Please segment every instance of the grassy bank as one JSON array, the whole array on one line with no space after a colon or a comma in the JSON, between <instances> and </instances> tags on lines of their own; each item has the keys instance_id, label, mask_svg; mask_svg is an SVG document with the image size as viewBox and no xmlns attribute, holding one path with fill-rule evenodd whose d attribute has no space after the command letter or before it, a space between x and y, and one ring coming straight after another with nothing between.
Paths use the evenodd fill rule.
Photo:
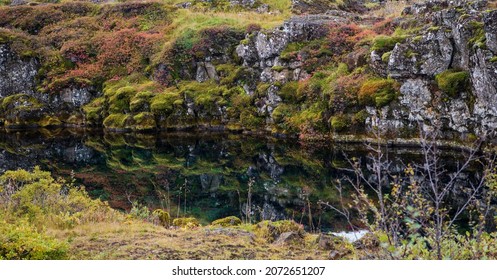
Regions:
<instances>
[{"instance_id":1,"label":"grassy bank","mask_svg":"<svg viewBox=\"0 0 497 280\"><path fill-rule=\"evenodd\" d=\"M5 172L0 178L0 259L24 260L33 259L205 259L396 259L497 259L496 233L483 231L481 223L464 233L450 225L444 225L444 237L437 243L440 248L439 256L430 244L436 244L433 238L434 227L428 223L424 225L415 223L408 217L402 221L410 228L406 235L397 235L398 242L392 242L392 235L387 231L383 231L374 218L372 222L364 221L370 232L360 239L352 243L337 235L304 232L303 226L293 221L262 221L256 224L246 224L236 217L228 217L214 221L209 225L202 225L193 217L171 219L168 213L161 209L151 210L135 203L129 214L111 209L105 202L91 199L83 188L60 179L54 179L50 173L36 168L31 172L21 170ZM388 200L389 208L402 219L402 209L415 212L414 217L430 221L431 209L422 211L403 205L413 198L423 206L426 202L414 183L404 195L397 188L389 195L401 197L407 196L407 200ZM495 193L495 175L491 175L488 180L490 195ZM358 208L364 216L368 213L367 209ZM363 191L359 200L368 199ZM425 234L419 234L421 228Z\"/></svg>"},{"instance_id":2,"label":"grassy bank","mask_svg":"<svg viewBox=\"0 0 497 280\"><path fill-rule=\"evenodd\" d=\"M201 226L194 218L182 218L171 220L166 212L160 210L152 212L137 205L128 213L118 212L99 200L91 200L84 189L62 180L52 178L50 173L36 168L32 173L24 170L8 171L0 177L0 259L328 259L331 247L319 241L319 235L304 232L302 226L292 221L282 221L276 222L264 221L257 224L242 224L238 218L232 217L215 221L210 225ZM291 236L284 237L287 232L292 232ZM339 250L347 244L341 242Z\"/></svg>"}]
</instances>

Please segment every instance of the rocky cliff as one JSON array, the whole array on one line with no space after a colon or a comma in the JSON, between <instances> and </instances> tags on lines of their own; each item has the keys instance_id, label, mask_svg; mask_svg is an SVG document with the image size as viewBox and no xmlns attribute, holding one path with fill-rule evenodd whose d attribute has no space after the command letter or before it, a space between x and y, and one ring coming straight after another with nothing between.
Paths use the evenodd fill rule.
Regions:
<instances>
[{"instance_id":1,"label":"rocky cliff","mask_svg":"<svg viewBox=\"0 0 497 280\"><path fill-rule=\"evenodd\" d=\"M366 1L347 1L343 6L331 1L318 5L311 1L293 1L287 10L269 2L246 4L209 4L205 2L188 2L174 7L159 3L127 2L119 4L95 4L79 3L24 5L0 8L0 118L4 127L78 125L83 126L103 126L106 130L135 131L202 128L261 131L315 138L342 135L364 135L377 126L389 137L414 137L420 128L426 130L440 129L446 139L470 139L497 129L497 11L493 2L481 1L450 1L439 0L416 3L402 7L402 14L377 15L383 4ZM260 21L246 20L242 26L225 22L211 23L219 12L234 12L261 18L288 17L283 23L269 28L259 25ZM185 28L177 18L184 16L197 20L207 11L212 15L205 27Z\"/></svg>"},{"instance_id":2,"label":"rocky cliff","mask_svg":"<svg viewBox=\"0 0 497 280\"><path fill-rule=\"evenodd\" d=\"M447 2L439 1L417 5L405 10L405 14L428 20L432 26L413 37L408 38L402 43L396 44L387 61L379 62L378 57L385 54L374 52L370 55L374 63L378 63L386 75L401 82L399 101L399 107L382 108L376 118L371 118L370 122L385 128L394 130L401 129L420 123L426 126L442 126L444 132L460 134L473 133L479 135L497 128L496 117L496 104L497 72L495 36L497 31L494 26L497 21L497 11L488 11L482 12L486 5L486 2L471 2L459 1ZM448 7L435 12L433 7Z\"/></svg>"}]
</instances>

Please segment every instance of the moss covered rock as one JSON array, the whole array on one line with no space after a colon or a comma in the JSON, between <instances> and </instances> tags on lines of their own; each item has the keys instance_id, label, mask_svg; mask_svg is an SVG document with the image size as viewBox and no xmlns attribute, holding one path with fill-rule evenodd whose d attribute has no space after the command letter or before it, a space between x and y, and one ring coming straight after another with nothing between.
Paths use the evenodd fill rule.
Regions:
<instances>
[{"instance_id":1,"label":"moss covered rock","mask_svg":"<svg viewBox=\"0 0 497 280\"><path fill-rule=\"evenodd\" d=\"M35 98L29 95L25 94L18 94L14 95L8 96L0 100L0 115L4 120L4 126L39 126L41 121L46 117L45 112L45 106L39 101Z\"/></svg>"},{"instance_id":2,"label":"moss covered rock","mask_svg":"<svg viewBox=\"0 0 497 280\"><path fill-rule=\"evenodd\" d=\"M130 129L130 125L132 120L132 117L128 115L124 114L110 114L103 122L103 124L106 129L118 131L122 131Z\"/></svg>"},{"instance_id":3,"label":"moss covered rock","mask_svg":"<svg viewBox=\"0 0 497 280\"><path fill-rule=\"evenodd\" d=\"M459 93L460 93L468 89L470 74L466 71L459 71L452 69L450 69L439 74L435 76L435 79L439 88L447 94L452 97L458 97Z\"/></svg>"},{"instance_id":4,"label":"moss covered rock","mask_svg":"<svg viewBox=\"0 0 497 280\"><path fill-rule=\"evenodd\" d=\"M169 227L171 223L171 220L170 215L168 212L161 209L157 209L153 211L153 215L157 218L160 224L165 227Z\"/></svg>"},{"instance_id":5,"label":"moss covered rock","mask_svg":"<svg viewBox=\"0 0 497 280\"><path fill-rule=\"evenodd\" d=\"M223 227L236 226L240 225L243 222L237 217L233 216L229 216L221 219L218 219L212 222L211 224L214 226L219 226Z\"/></svg>"},{"instance_id":6,"label":"moss covered rock","mask_svg":"<svg viewBox=\"0 0 497 280\"><path fill-rule=\"evenodd\" d=\"M261 222L256 225L254 231L256 235L267 240L269 242L274 242L282 233L289 232L295 232L304 235L305 233L302 225L296 223L296 222L292 220L270 221L266 220Z\"/></svg>"},{"instance_id":7,"label":"moss covered rock","mask_svg":"<svg viewBox=\"0 0 497 280\"><path fill-rule=\"evenodd\" d=\"M103 120L104 120L104 111L105 99L104 97L100 97L95 99L88 104L83 107L83 111L85 116L86 123L90 125L101 125Z\"/></svg>"},{"instance_id":8,"label":"moss covered rock","mask_svg":"<svg viewBox=\"0 0 497 280\"><path fill-rule=\"evenodd\" d=\"M131 98L129 106L132 113L133 112L146 112L150 111L150 101L155 95L156 94L149 91L141 91L143 92L139 92Z\"/></svg>"},{"instance_id":9,"label":"moss covered rock","mask_svg":"<svg viewBox=\"0 0 497 280\"><path fill-rule=\"evenodd\" d=\"M133 116L133 120L131 126L133 130L141 131L146 130L152 130L156 128L156 122L153 113L143 112Z\"/></svg>"},{"instance_id":10,"label":"moss covered rock","mask_svg":"<svg viewBox=\"0 0 497 280\"><path fill-rule=\"evenodd\" d=\"M37 123L42 127L48 127L59 126L63 124L61 120L55 116L45 116Z\"/></svg>"},{"instance_id":11,"label":"moss covered rock","mask_svg":"<svg viewBox=\"0 0 497 280\"><path fill-rule=\"evenodd\" d=\"M108 112L112 114L117 113L126 113L130 111L130 100L136 93L136 89L130 86L126 86L118 89L117 91L110 93L106 93L108 100Z\"/></svg>"},{"instance_id":12,"label":"moss covered rock","mask_svg":"<svg viewBox=\"0 0 497 280\"><path fill-rule=\"evenodd\" d=\"M343 115L339 115L331 117L330 122L331 127L334 131L339 132L344 130L350 126L351 124L350 120L347 116Z\"/></svg>"},{"instance_id":13,"label":"moss covered rock","mask_svg":"<svg viewBox=\"0 0 497 280\"><path fill-rule=\"evenodd\" d=\"M190 217L188 218L177 218L172 221L173 226L184 228L194 228L200 226L200 224L196 218Z\"/></svg>"},{"instance_id":14,"label":"moss covered rock","mask_svg":"<svg viewBox=\"0 0 497 280\"><path fill-rule=\"evenodd\" d=\"M179 93L175 92L167 92L165 93L159 94L152 98L150 104L151 110L154 114L159 115L167 115L172 114L174 109L183 106L183 99Z\"/></svg>"}]
</instances>

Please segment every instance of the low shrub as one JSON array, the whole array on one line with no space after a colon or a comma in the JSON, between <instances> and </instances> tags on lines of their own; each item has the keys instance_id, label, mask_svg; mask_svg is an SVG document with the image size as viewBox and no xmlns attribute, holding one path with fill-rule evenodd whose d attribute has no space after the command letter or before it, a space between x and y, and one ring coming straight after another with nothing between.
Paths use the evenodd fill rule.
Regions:
<instances>
[{"instance_id":1,"label":"low shrub","mask_svg":"<svg viewBox=\"0 0 497 280\"><path fill-rule=\"evenodd\" d=\"M68 244L46 235L38 232L34 226L23 220L20 220L13 224L10 224L0 220L0 260L54 260L65 259L67 256L68 248Z\"/></svg>"},{"instance_id":2,"label":"low shrub","mask_svg":"<svg viewBox=\"0 0 497 280\"><path fill-rule=\"evenodd\" d=\"M399 86L397 82L391 79L374 79L372 80L368 80L363 83L359 91L358 96L359 101L361 105L371 106L382 107L387 105L397 97L398 91Z\"/></svg>"},{"instance_id":3,"label":"low shrub","mask_svg":"<svg viewBox=\"0 0 497 280\"><path fill-rule=\"evenodd\" d=\"M36 166L33 171L29 172L25 170L7 171L0 178L0 210L13 220L25 219L33 225L42 227L49 226L57 228L70 228L79 224L94 222L99 222L105 220L110 221L118 217L113 210L109 208L107 204L98 200L92 200L88 195L84 189L76 187L60 179L54 179L49 172L42 171Z\"/></svg>"}]
</instances>

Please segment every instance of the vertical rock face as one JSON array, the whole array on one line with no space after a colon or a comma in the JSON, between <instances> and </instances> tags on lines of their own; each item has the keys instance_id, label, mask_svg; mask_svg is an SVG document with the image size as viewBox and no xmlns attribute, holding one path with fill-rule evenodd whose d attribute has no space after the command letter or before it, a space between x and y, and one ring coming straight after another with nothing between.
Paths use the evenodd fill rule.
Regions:
<instances>
[{"instance_id":1,"label":"vertical rock face","mask_svg":"<svg viewBox=\"0 0 497 280\"><path fill-rule=\"evenodd\" d=\"M93 97L94 99L95 92L91 90L93 89L87 88L66 88L60 93L60 97L63 102L66 103L70 106L75 107L80 107L90 102Z\"/></svg>"},{"instance_id":2,"label":"vertical rock face","mask_svg":"<svg viewBox=\"0 0 497 280\"><path fill-rule=\"evenodd\" d=\"M199 82L204 82L210 80L219 80L219 78L215 69L214 65L210 62L198 62L197 64L196 81Z\"/></svg>"},{"instance_id":3,"label":"vertical rock face","mask_svg":"<svg viewBox=\"0 0 497 280\"><path fill-rule=\"evenodd\" d=\"M407 116L401 128L408 128L418 123L428 130L437 120L441 120L444 132L462 134L470 133L481 134L488 130L497 129L497 63L495 59L497 52L497 11L483 12L486 1L465 2L461 1L429 1L422 4L416 4L403 13L412 14L430 19L434 25L419 36L409 38L405 42L397 44L390 55L386 73L381 73L381 65L377 58L383 54L372 53L372 66L378 73L395 79L403 83L399 100L400 109L377 115L379 125L395 124L395 129L399 129L398 116ZM448 70L465 72L469 74L471 87L461 90L458 96L446 96L437 86L434 76Z\"/></svg>"},{"instance_id":4,"label":"vertical rock face","mask_svg":"<svg viewBox=\"0 0 497 280\"><path fill-rule=\"evenodd\" d=\"M250 69L259 77L254 82L261 82L270 84L266 91L257 104L259 114L267 116L266 123L272 123L271 114L282 100L279 94L279 85L292 81L298 81L311 77L302 67L302 61L299 59L283 59L281 55L289 43L298 42L307 42L324 37L328 28L335 23L344 24L349 22L348 18L351 14L345 13L340 15L323 14L315 15L297 16L292 18L286 22L280 27L270 31L257 31L247 34L245 40L235 48L237 54L241 59L244 66ZM255 84L250 84L245 87L248 94L252 94L251 89L255 88Z\"/></svg>"},{"instance_id":5,"label":"vertical rock face","mask_svg":"<svg viewBox=\"0 0 497 280\"><path fill-rule=\"evenodd\" d=\"M10 44L0 44L0 104L3 104L3 110L0 114L0 118L4 125L20 127L25 126L40 126L62 125L61 121L78 112L80 107L90 102L94 98L100 94L91 87L84 88L76 87L70 87L63 89L56 93L48 94L37 92L37 75L40 65L37 58L33 57L23 57L11 48Z\"/></svg>"},{"instance_id":6,"label":"vertical rock face","mask_svg":"<svg viewBox=\"0 0 497 280\"><path fill-rule=\"evenodd\" d=\"M2 98L14 94L22 93L27 94L33 94L36 86L35 81L39 65L35 58L22 58L17 54L11 50L10 46L6 44L0 44L0 98Z\"/></svg>"},{"instance_id":7,"label":"vertical rock face","mask_svg":"<svg viewBox=\"0 0 497 280\"><path fill-rule=\"evenodd\" d=\"M497 11L492 11L484 15L485 33L486 39L486 43L490 51L494 52L492 53L497 53Z\"/></svg>"}]
</instances>

